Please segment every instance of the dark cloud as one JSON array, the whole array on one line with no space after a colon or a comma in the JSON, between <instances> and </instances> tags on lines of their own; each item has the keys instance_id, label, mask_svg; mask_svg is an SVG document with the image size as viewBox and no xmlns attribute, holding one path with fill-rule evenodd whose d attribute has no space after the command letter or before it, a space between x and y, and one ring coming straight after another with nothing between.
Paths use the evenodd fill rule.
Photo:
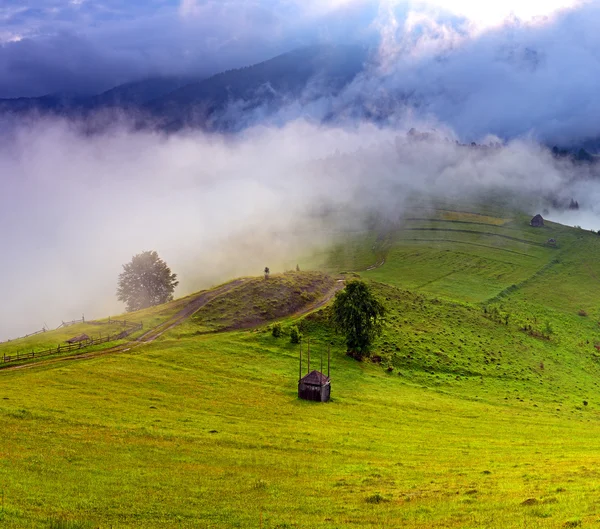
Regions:
<instances>
[{"instance_id":1,"label":"dark cloud","mask_svg":"<svg viewBox=\"0 0 600 529\"><path fill-rule=\"evenodd\" d=\"M566 143L600 135L596 117L600 111L600 100L596 96L597 81L600 77L600 33L600 7L596 1L527 24L514 18L500 26L483 31L473 26L468 19L435 9L422 2L366 0L296 2L283 0L196 0L140 2L38 0L25 9L13 0L0 9L5 34L24 35L21 40L6 38L0 49L0 96L9 97L63 92L72 93L100 92L118 84L155 75L204 75L257 62L291 49L317 42L367 41L379 50L378 61L339 96L320 99L313 92L304 105L295 100L277 116L276 123L308 115L321 120L333 115L357 119L379 117L388 124L401 120L408 114L433 124L447 124L464 140L476 140L491 133L504 138L531 135L540 140ZM266 116L260 109L244 118L249 124Z\"/></svg>"},{"instance_id":2,"label":"dark cloud","mask_svg":"<svg viewBox=\"0 0 600 529\"><path fill-rule=\"evenodd\" d=\"M432 127L448 126L464 141L477 141L489 135L495 135L502 138L531 137L538 141L565 144L576 144L590 138L600 138L600 100L597 96L597 84L600 77L600 4L590 3L534 23L523 23L514 19L496 28L473 34L458 19L423 17L379 16L376 23L379 33L379 52L376 60L337 97L306 97L309 103L301 106L296 100L277 114L274 123L308 115L319 121L332 116L351 121L374 119L384 125L393 125L409 118L416 118ZM244 116L248 123L264 118L259 108L255 116Z\"/></svg>"},{"instance_id":3,"label":"dark cloud","mask_svg":"<svg viewBox=\"0 0 600 529\"><path fill-rule=\"evenodd\" d=\"M121 83L155 75L207 75L231 68L245 66L300 46L318 42L364 37L369 30L368 18L376 11L371 2L359 3L334 9L315 9L313 5L276 0L248 2L230 1L137 2L130 3L83 0L79 2L38 1L36 5L23 10L17 3L0 8L0 18L3 28L0 32L0 97L37 96L55 92L78 93L96 93Z\"/></svg>"}]
</instances>

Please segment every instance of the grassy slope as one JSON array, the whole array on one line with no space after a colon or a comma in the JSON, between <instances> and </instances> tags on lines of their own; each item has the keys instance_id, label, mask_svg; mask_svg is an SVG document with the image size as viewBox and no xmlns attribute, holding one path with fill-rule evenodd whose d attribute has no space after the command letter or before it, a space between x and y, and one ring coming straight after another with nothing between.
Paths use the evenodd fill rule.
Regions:
<instances>
[{"instance_id":1,"label":"grassy slope","mask_svg":"<svg viewBox=\"0 0 600 529\"><path fill-rule=\"evenodd\" d=\"M6 495L1 519L7 527L47 526L49 521L63 517L103 527L258 527L262 512L264 527L585 527L597 522L600 405L595 398L599 372L593 343L600 337L595 299L600 295L596 267L600 237L554 225L539 231L528 227L525 218L451 213L446 210L429 215L432 220L412 220L382 236L367 235L350 238L332 252L314 258L330 270L364 269L386 257L383 267L363 273L390 309L389 321L376 347L384 366L348 360L338 337L331 336L319 313L306 318L301 326L312 337L314 358L333 341L333 401L325 406L296 400L297 354L285 337L276 341L266 330L197 336L198 321L189 321L151 345L132 353L24 372L5 372L0 379L0 486ZM526 322L539 329L548 321L555 329L549 341L519 330ZM482 309L485 304L509 315L508 325L487 318ZM557 249L543 245L550 236L558 239Z\"/></svg>"},{"instance_id":2,"label":"grassy slope","mask_svg":"<svg viewBox=\"0 0 600 529\"><path fill-rule=\"evenodd\" d=\"M0 345L0 356L5 355L9 355L17 353L24 353L43 350L55 347L60 344L65 344L66 340L84 333L93 338L118 333L123 330L123 326L114 324L108 325L95 325L88 323L81 323L55 330L51 330L26 338L21 338L2 343Z\"/></svg>"},{"instance_id":3,"label":"grassy slope","mask_svg":"<svg viewBox=\"0 0 600 529\"><path fill-rule=\"evenodd\" d=\"M6 342L0 343L0 356L5 355L9 356L18 353L28 353L32 351L43 351L55 347L60 344L65 344L66 340L84 333L92 338L96 338L112 334L117 334L123 330L123 326L118 324L106 324L109 318L97 320L104 325L95 325L89 322L49 331L25 338L19 338ZM195 297L197 293L162 305L111 317L112 320L126 321L134 323L143 323L144 329L133 334L127 339L133 339L144 333L148 329L157 326L166 321L186 306L189 301ZM85 351L102 349L125 341L116 341L109 344L85 348ZM0 368L4 366L1 362Z\"/></svg>"},{"instance_id":4,"label":"grassy slope","mask_svg":"<svg viewBox=\"0 0 600 529\"><path fill-rule=\"evenodd\" d=\"M226 295L214 299L193 316L198 329L213 331L234 328L238 329L263 324L272 320L293 314L311 305L327 294L335 286L335 278L320 272L287 272L283 274L271 275L268 280L261 278L254 278L241 285Z\"/></svg>"},{"instance_id":5,"label":"grassy slope","mask_svg":"<svg viewBox=\"0 0 600 529\"><path fill-rule=\"evenodd\" d=\"M597 407L593 405L567 418L529 407L491 403L484 398L460 399L409 383L370 364L359 364L345 357L336 341L333 358L334 401L326 407L298 401L295 396L296 350L266 333L247 332L198 338L169 337L136 354L92 360L29 373L6 373L0 385L0 414L3 423L0 466L0 479L6 500L2 520L5 527L39 526L62 517L104 527L258 527L262 511L264 527L524 527L556 527L574 519L592 523L597 517L598 463L597 439L600 432ZM519 505L531 497L537 505Z\"/></svg>"}]
</instances>

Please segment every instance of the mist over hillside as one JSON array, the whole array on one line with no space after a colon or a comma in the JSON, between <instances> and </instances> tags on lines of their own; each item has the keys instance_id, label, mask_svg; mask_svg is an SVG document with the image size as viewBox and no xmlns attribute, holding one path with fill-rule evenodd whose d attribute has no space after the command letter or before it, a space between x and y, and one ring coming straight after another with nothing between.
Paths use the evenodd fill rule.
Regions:
<instances>
[{"instance_id":1,"label":"mist over hillside","mask_svg":"<svg viewBox=\"0 0 600 529\"><path fill-rule=\"evenodd\" d=\"M175 13L161 12L167 23L143 56L139 54L140 27L130 28L130 42L122 39L125 30L109 20L77 37L97 44L100 35L117 34L122 52L116 57L109 41L95 47L81 46L78 61L68 63L74 36L23 30L25 22L11 19L21 33L4 38L0 51L0 71L8 72L0 84L2 121L0 218L6 258L2 263L2 292L11 301L0 308L0 337L9 337L85 313L89 317L122 311L114 294L121 264L143 249L156 249L179 276L179 295L239 274L258 273L268 264L274 271L293 266L300 255L330 241L342 231L363 230L374 217L395 223L416 195L423 204L442 197L465 201L503 195L506 205L533 214L547 209L552 217L599 230L597 165L569 155L585 142L591 151L600 135L595 87L599 72L596 23L600 13L595 3L562 3L540 17L500 19L484 23L461 12L430 4L360 1L317 4L276 3L273 10L244 7L241 14L231 14L237 3L182 2ZM210 21L221 30L210 43L195 41L189 36ZM191 53L174 52L172 62L157 52L160 42ZM45 65L53 81L36 84L43 59L52 58ZM74 13L64 11L64 25L84 23ZM92 59L101 54L106 74L102 79ZM225 37L226 21L237 33L230 43ZM566 157L551 153L554 143L568 150ZM145 30L158 27L155 18L143 18ZM578 212L560 206L576 199ZM63 78L57 64L63 50Z\"/></svg>"}]
</instances>

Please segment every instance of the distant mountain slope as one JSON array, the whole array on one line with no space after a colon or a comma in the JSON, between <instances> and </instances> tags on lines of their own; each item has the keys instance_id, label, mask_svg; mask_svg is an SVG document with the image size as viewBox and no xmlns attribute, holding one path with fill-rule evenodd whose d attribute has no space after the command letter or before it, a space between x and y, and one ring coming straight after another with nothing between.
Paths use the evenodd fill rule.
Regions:
<instances>
[{"instance_id":1,"label":"distant mountain slope","mask_svg":"<svg viewBox=\"0 0 600 529\"><path fill-rule=\"evenodd\" d=\"M187 84L198 81L197 79L186 77L156 77L120 85L100 94L92 96L82 96L48 95L40 97L30 98L0 99L0 113L8 113L25 114L33 112L44 114L55 114L76 117L89 112L111 108L122 108L126 109L137 108L156 98L160 97Z\"/></svg>"},{"instance_id":2,"label":"distant mountain slope","mask_svg":"<svg viewBox=\"0 0 600 529\"><path fill-rule=\"evenodd\" d=\"M185 126L200 127L215 130L228 130L240 128L251 118L250 114L260 108L262 117L277 110L283 103L298 99L308 99L338 92L351 81L363 68L368 55L366 48L355 46L313 46L292 51L256 65L224 72L197 83L187 85L151 102L146 109L167 128L175 129Z\"/></svg>"},{"instance_id":3,"label":"distant mountain slope","mask_svg":"<svg viewBox=\"0 0 600 529\"><path fill-rule=\"evenodd\" d=\"M188 84L193 83L199 80L188 77L158 77L120 85L101 94L92 97L85 103L95 108L100 108L106 106L128 106L143 105L155 99L163 96Z\"/></svg>"},{"instance_id":4,"label":"distant mountain slope","mask_svg":"<svg viewBox=\"0 0 600 529\"><path fill-rule=\"evenodd\" d=\"M0 99L0 114L25 115L29 113L49 114L75 118L85 117L97 111L112 110L126 110L135 116L139 126L175 130L186 126L225 131L238 130L257 119L272 115L285 104L298 100L304 103L323 96L336 94L351 81L363 68L368 55L367 49L359 46L313 46L295 50L254 65L217 74L205 80L171 77L156 78L125 84L91 97L74 97L51 95L35 98Z\"/></svg>"}]
</instances>

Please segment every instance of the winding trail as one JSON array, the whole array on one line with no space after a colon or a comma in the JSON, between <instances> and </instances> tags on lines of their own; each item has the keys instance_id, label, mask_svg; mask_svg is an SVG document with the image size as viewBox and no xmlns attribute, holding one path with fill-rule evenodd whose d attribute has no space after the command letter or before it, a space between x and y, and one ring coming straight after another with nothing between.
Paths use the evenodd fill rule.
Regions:
<instances>
[{"instance_id":1,"label":"winding trail","mask_svg":"<svg viewBox=\"0 0 600 529\"><path fill-rule=\"evenodd\" d=\"M168 331L180 324L191 316L213 299L226 293L236 288L249 279L239 279L208 291L204 291L189 301L186 306L166 321L154 327L135 339L129 342L100 350L75 354L58 358L51 358L42 361L6 367L0 369L0 373L18 370L35 368L65 362L90 359L109 354L115 354L129 351L138 347L151 343Z\"/></svg>"},{"instance_id":2,"label":"winding trail","mask_svg":"<svg viewBox=\"0 0 600 529\"><path fill-rule=\"evenodd\" d=\"M42 361L0 368L0 374L4 372L50 366L58 363L90 359L111 354L125 353L144 345L151 343L167 332L185 321L214 299L227 293L245 283L249 279L242 278L208 291L204 291L192 299L179 311L166 321L147 331L142 335L131 341L101 350L87 352L56 358L50 358ZM318 309L327 304L345 285L344 279L338 279L335 284L323 297L290 316L298 317Z\"/></svg>"},{"instance_id":3,"label":"winding trail","mask_svg":"<svg viewBox=\"0 0 600 529\"><path fill-rule=\"evenodd\" d=\"M382 258L382 260L378 262L373 265L369 266L366 270L367 271L371 271L377 269L381 267L385 264L385 258Z\"/></svg>"}]
</instances>

